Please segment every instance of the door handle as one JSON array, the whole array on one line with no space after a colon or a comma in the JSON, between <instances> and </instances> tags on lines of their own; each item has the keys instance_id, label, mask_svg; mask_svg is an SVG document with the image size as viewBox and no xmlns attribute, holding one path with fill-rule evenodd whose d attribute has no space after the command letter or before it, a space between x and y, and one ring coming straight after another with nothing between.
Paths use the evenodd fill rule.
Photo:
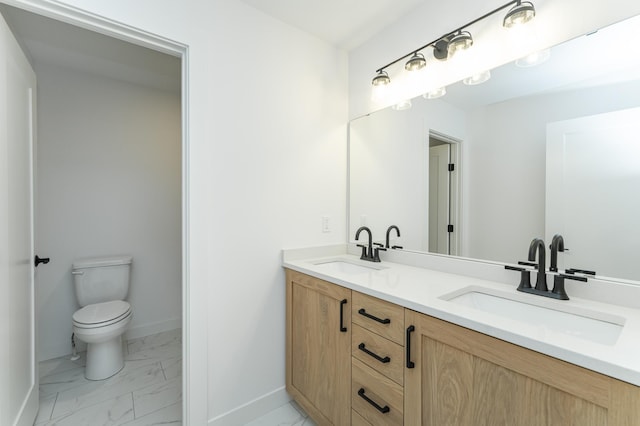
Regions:
<instances>
[{"instance_id":1,"label":"door handle","mask_svg":"<svg viewBox=\"0 0 640 426\"><path fill-rule=\"evenodd\" d=\"M35 268L36 267L41 263L45 264L47 264L50 262L50 258L41 258L37 255L36 254L34 261Z\"/></svg>"}]
</instances>

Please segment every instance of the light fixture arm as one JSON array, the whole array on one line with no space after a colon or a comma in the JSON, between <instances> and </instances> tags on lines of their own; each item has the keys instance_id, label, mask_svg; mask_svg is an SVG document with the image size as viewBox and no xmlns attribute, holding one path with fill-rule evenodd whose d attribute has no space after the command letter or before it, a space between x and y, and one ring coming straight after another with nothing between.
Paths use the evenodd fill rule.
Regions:
<instances>
[{"instance_id":1,"label":"light fixture arm","mask_svg":"<svg viewBox=\"0 0 640 426\"><path fill-rule=\"evenodd\" d=\"M383 71L387 68L407 58L416 53L420 52L428 47L433 46L439 41L455 34L480 21L512 5L516 4L521 3L522 0L512 0L507 3L466 24L460 27L441 36L427 44L414 50L407 54L391 62L376 70L376 73Z\"/></svg>"}]
</instances>

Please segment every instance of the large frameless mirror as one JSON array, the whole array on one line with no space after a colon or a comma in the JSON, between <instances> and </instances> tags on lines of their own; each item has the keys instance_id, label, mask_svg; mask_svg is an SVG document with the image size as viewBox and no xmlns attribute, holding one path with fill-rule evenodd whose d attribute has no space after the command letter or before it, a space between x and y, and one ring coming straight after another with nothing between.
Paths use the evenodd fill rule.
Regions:
<instances>
[{"instance_id":1,"label":"large frameless mirror","mask_svg":"<svg viewBox=\"0 0 640 426\"><path fill-rule=\"evenodd\" d=\"M561 44L540 55L547 60L534 66L529 62L509 63L491 71L491 80L479 85L456 84L446 88L447 93L438 99L414 98L409 109L387 108L350 122L350 175L349 238L352 242L359 226L369 226L376 241L384 242L389 225L398 225L401 236L392 231L390 244L409 250L509 263L525 259L531 239L542 236L548 244L554 234L563 234L568 251L559 255L559 267L595 270L601 276L627 280L640 280L640 271L633 266L640 250L640 149L640 56L626 50L626 40L636 40L640 35L640 17L635 17Z\"/></svg>"}]
</instances>

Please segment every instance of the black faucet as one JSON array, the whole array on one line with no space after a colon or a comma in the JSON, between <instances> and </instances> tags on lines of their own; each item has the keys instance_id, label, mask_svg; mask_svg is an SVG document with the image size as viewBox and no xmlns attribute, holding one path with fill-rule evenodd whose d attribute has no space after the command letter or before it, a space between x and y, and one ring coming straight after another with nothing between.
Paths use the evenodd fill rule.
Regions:
<instances>
[{"instance_id":1,"label":"black faucet","mask_svg":"<svg viewBox=\"0 0 640 426\"><path fill-rule=\"evenodd\" d=\"M551 291L548 290L546 280L545 249L544 240L537 238L533 239L530 245L528 256L529 262L519 261L518 264L537 268L537 279L535 288L531 288L530 277L530 269L506 265L504 269L517 271L521 272L521 280L517 290L523 292L534 294L561 300L568 300L569 298L565 289L565 279L587 282L587 277L574 275L580 273L594 276L596 272L586 270L568 269L563 273L558 273L557 262L557 253L569 250L564 247L564 241L562 235L556 234L553 238L550 246L551 252L551 261L550 272L553 272L554 286ZM538 264L532 262L535 261L536 251L538 251Z\"/></svg>"},{"instance_id":2,"label":"black faucet","mask_svg":"<svg viewBox=\"0 0 640 426\"><path fill-rule=\"evenodd\" d=\"M550 245L551 254L549 270L553 272L558 272L557 261L558 252L564 252L565 250L563 237L559 234L555 234Z\"/></svg>"},{"instance_id":3,"label":"black faucet","mask_svg":"<svg viewBox=\"0 0 640 426\"><path fill-rule=\"evenodd\" d=\"M535 289L541 291L548 291L546 280L546 249L545 244L543 240L538 238L534 238L531 243L529 248L528 259L530 261L535 261L536 255L536 251L538 251L537 279Z\"/></svg>"},{"instance_id":4,"label":"black faucet","mask_svg":"<svg viewBox=\"0 0 640 426\"><path fill-rule=\"evenodd\" d=\"M355 240L357 241L361 232L366 231L368 235L368 245L357 244L357 246L362 248L362 253L360 259L370 261L377 261L374 258L372 235L371 230L365 226L361 226L357 231L355 236ZM379 256L377 262L380 262Z\"/></svg>"},{"instance_id":5,"label":"black faucet","mask_svg":"<svg viewBox=\"0 0 640 426\"><path fill-rule=\"evenodd\" d=\"M397 237L400 237L400 231L397 225L390 225L386 232L386 243L385 248L390 248L390 234L391 230L395 229L397 234ZM400 246L393 246L393 248L403 248Z\"/></svg>"}]
</instances>

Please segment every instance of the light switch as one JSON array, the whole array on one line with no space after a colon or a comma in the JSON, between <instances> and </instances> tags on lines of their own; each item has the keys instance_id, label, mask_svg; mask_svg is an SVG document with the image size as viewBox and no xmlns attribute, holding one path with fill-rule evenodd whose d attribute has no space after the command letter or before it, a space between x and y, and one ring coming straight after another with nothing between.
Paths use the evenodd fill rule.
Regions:
<instances>
[{"instance_id":1,"label":"light switch","mask_svg":"<svg viewBox=\"0 0 640 426\"><path fill-rule=\"evenodd\" d=\"M329 233L330 231L330 225L329 216L323 216L322 219L322 232L325 233Z\"/></svg>"}]
</instances>

